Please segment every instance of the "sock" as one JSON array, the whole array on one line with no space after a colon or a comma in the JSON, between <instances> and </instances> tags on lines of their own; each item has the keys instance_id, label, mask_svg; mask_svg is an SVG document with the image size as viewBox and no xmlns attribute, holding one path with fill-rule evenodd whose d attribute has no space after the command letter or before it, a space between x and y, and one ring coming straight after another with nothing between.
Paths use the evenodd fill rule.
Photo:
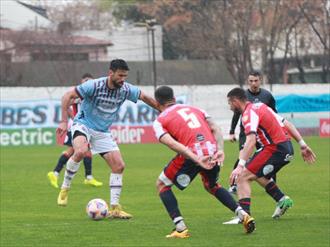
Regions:
<instances>
[{"instance_id":1,"label":"sock","mask_svg":"<svg viewBox=\"0 0 330 247\"><path fill-rule=\"evenodd\" d=\"M90 157L84 157L83 161L85 169L85 177L90 176L88 175L92 175L92 158Z\"/></svg>"},{"instance_id":2,"label":"sock","mask_svg":"<svg viewBox=\"0 0 330 247\"><path fill-rule=\"evenodd\" d=\"M88 175L87 174L86 179L89 180L93 179L93 176L92 175Z\"/></svg>"},{"instance_id":3,"label":"sock","mask_svg":"<svg viewBox=\"0 0 330 247\"><path fill-rule=\"evenodd\" d=\"M121 193L122 187L122 174L112 173L111 174L109 179L110 193L110 205L118 205Z\"/></svg>"},{"instance_id":4,"label":"sock","mask_svg":"<svg viewBox=\"0 0 330 247\"><path fill-rule=\"evenodd\" d=\"M54 175L58 177L59 176L59 172L55 171L54 172L53 171Z\"/></svg>"},{"instance_id":5,"label":"sock","mask_svg":"<svg viewBox=\"0 0 330 247\"><path fill-rule=\"evenodd\" d=\"M66 164L70 157L65 154L62 154L60 157L56 166L54 169L54 172L57 172L57 174L60 173L60 172L63 168L65 164Z\"/></svg>"},{"instance_id":6,"label":"sock","mask_svg":"<svg viewBox=\"0 0 330 247\"><path fill-rule=\"evenodd\" d=\"M283 192L281 191L275 183L275 182L272 181L266 185L265 188L266 192L277 202L284 196Z\"/></svg>"},{"instance_id":7,"label":"sock","mask_svg":"<svg viewBox=\"0 0 330 247\"><path fill-rule=\"evenodd\" d=\"M170 187L166 187L166 188L162 190L159 194L160 197L169 215L173 221L173 222L176 226L176 230L178 231L182 231L186 229L187 228L185 224L184 225L183 217L182 217L178 207L178 203Z\"/></svg>"},{"instance_id":8,"label":"sock","mask_svg":"<svg viewBox=\"0 0 330 247\"><path fill-rule=\"evenodd\" d=\"M235 211L235 213L239 218L242 222L244 220L244 216L248 214L243 210L244 209L240 206L238 206Z\"/></svg>"},{"instance_id":9,"label":"sock","mask_svg":"<svg viewBox=\"0 0 330 247\"><path fill-rule=\"evenodd\" d=\"M71 157L67 163L66 170L65 169L64 179L61 188L70 188L72 180L77 171L78 171L80 164L81 163L77 162L79 163L75 162Z\"/></svg>"},{"instance_id":10,"label":"sock","mask_svg":"<svg viewBox=\"0 0 330 247\"><path fill-rule=\"evenodd\" d=\"M250 215L251 215L250 209L251 199L249 198L243 198L239 200L239 204L243 209L244 211Z\"/></svg>"},{"instance_id":11,"label":"sock","mask_svg":"<svg viewBox=\"0 0 330 247\"><path fill-rule=\"evenodd\" d=\"M221 187L215 191L214 196L224 205L232 211L235 212L235 209L236 211L238 205L237 204L236 202L227 190Z\"/></svg>"}]
</instances>

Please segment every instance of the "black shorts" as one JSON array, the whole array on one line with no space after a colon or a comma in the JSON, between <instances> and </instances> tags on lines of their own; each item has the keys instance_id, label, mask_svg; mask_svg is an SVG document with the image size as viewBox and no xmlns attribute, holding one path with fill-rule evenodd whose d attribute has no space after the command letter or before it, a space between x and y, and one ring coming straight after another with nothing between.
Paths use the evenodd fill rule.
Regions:
<instances>
[{"instance_id":1,"label":"black shorts","mask_svg":"<svg viewBox=\"0 0 330 247\"><path fill-rule=\"evenodd\" d=\"M265 177L269 179L274 175L282 168L292 160L294 152L293 147L291 141L288 141L277 144L268 145L264 147L260 150L255 153L251 159L247 162L246 167L250 172L254 174L258 177Z\"/></svg>"},{"instance_id":2,"label":"black shorts","mask_svg":"<svg viewBox=\"0 0 330 247\"><path fill-rule=\"evenodd\" d=\"M218 177L219 179L220 167L217 165L210 170L203 169L202 167L198 166L192 161L186 158L181 155L177 155L174 159L172 159L168 165L164 169L163 173L175 186L181 190L184 190L191 183L198 173L200 173L203 182L205 187L212 188L217 185ZM161 180L161 174L160 178Z\"/></svg>"}]
</instances>

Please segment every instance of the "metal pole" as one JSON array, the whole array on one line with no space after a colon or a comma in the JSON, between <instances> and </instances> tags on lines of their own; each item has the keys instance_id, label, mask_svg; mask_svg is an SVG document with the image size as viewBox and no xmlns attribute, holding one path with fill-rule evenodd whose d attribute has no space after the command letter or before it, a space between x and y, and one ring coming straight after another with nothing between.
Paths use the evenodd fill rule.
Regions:
<instances>
[{"instance_id":1,"label":"metal pole","mask_svg":"<svg viewBox=\"0 0 330 247\"><path fill-rule=\"evenodd\" d=\"M156 65L155 48L155 36L154 34L155 28L151 27L150 30L151 30L152 40L152 48L153 64L153 78L154 90L156 90L157 84L157 70Z\"/></svg>"}]
</instances>

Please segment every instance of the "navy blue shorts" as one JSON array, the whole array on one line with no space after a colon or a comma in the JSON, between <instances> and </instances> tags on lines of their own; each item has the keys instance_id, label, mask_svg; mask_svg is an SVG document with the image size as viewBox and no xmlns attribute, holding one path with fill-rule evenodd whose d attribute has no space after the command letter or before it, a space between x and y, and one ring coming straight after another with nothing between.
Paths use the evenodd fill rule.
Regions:
<instances>
[{"instance_id":1,"label":"navy blue shorts","mask_svg":"<svg viewBox=\"0 0 330 247\"><path fill-rule=\"evenodd\" d=\"M203 169L202 167L198 166L192 161L186 158L181 155L177 155L174 159L173 158L165 168L163 172L167 179L169 179L175 186L181 190L184 190L191 183L198 173L200 174L203 182L204 186L211 189L218 185L218 180L220 171L220 167L217 165L210 170Z\"/></svg>"},{"instance_id":2,"label":"navy blue shorts","mask_svg":"<svg viewBox=\"0 0 330 247\"><path fill-rule=\"evenodd\" d=\"M293 147L291 141L287 141L277 144L273 144L265 146L261 150L256 152L253 156L247 163L246 167L250 172L254 174L258 177L265 177L269 179L292 160L294 152Z\"/></svg>"}]
</instances>

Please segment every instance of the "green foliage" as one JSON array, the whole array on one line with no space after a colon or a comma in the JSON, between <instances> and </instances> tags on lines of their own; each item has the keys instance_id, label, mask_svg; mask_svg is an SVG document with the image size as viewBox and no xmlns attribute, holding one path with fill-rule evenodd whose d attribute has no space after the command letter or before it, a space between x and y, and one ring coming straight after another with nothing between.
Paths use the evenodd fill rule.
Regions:
<instances>
[{"instance_id":1,"label":"green foliage","mask_svg":"<svg viewBox=\"0 0 330 247\"><path fill-rule=\"evenodd\" d=\"M97 222L89 220L85 213L85 206L90 199L99 197L109 201L108 179L110 170L100 156L94 156L93 165L94 176L105 184L99 188L89 187L83 184L84 169L81 167L73 182L69 197L69 205L65 207L57 207L56 200L59 191L51 187L48 183L46 175L54 166L63 148L59 147L42 146L1 148L0 158L1 192L1 213L0 246L13 247L31 246L35 247L82 246L202 246L279 246L283 247L304 246L329 246L329 139L305 138L318 154L318 162L313 166L305 165L299 155L299 148L295 146L296 156L293 162L278 174L279 185L294 201L294 206L282 219L275 221L271 218L275 204L263 190L255 184L253 186L252 211L257 223L257 230L253 235L245 236L241 225L226 226L221 223L231 218L232 214L217 201L204 191L199 177L183 192L173 189L178 199L181 211L193 237L182 240L168 240L164 237L174 227L156 193L155 182L162 169L174 154L162 145L121 145L122 154L127 165L124 178L124 184L121 202L125 209L135 216L131 221L107 220ZM237 144L226 142L226 162L220 177L221 183L227 188L228 177L238 153Z\"/></svg>"}]
</instances>

